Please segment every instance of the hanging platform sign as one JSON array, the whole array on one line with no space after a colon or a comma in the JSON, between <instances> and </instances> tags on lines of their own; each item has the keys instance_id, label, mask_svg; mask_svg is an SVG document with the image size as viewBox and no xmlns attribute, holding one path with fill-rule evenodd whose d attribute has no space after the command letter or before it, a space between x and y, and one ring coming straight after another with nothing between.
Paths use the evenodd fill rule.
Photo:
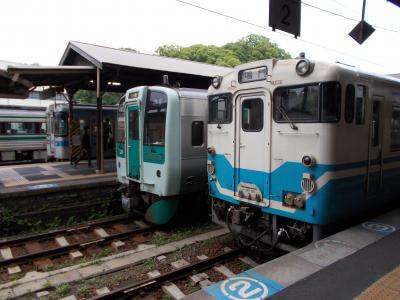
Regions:
<instances>
[{"instance_id":1,"label":"hanging platform sign","mask_svg":"<svg viewBox=\"0 0 400 300\"><path fill-rule=\"evenodd\" d=\"M367 23L366 21L362 20L357 24L349 34L351 37L361 45L375 30L372 26Z\"/></svg>"},{"instance_id":2,"label":"hanging platform sign","mask_svg":"<svg viewBox=\"0 0 400 300\"><path fill-rule=\"evenodd\" d=\"M276 29L284 31L294 35L295 37L300 36L301 12L301 0L269 0L269 26L272 27L273 31Z\"/></svg>"}]
</instances>

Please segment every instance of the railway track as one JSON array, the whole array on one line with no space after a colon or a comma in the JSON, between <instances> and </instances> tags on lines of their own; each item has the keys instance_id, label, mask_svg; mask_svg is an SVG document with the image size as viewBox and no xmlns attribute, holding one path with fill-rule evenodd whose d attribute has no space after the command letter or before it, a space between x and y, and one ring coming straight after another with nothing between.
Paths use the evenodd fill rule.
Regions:
<instances>
[{"instance_id":1,"label":"railway track","mask_svg":"<svg viewBox=\"0 0 400 300\"><path fill-rule=\"evenodd\" d=\"M52 260L64 256L68 259L82 258L84 251L89 252L84 255L91 255L96 254L96 251L88 251L101 247L105 247L109 245L116 250L123 247L127 242L134 243L135 237L139 237L138 240L144 240L143 234L150 233L155 230L155 226L148 226L142 222L133 221L132 216L120 215L120 216L109 218L105 220L90 222L84 225L61 229L49 232L0 241L0 273L10 275L19 274L33 270L42 271L54 264ZM57 260L57 264L61 263Z\"/></svg>"},{"instance_id":2,"label":"railway track","mask_svg":"<svg viewBox=\"0 0 400 300\"><path fill-rule=\"evenodd\" d=\"M136 295L142 294L156 289L167 283L170 284L174 281L183 279L195 273L199 273L210 269L217 265L229 260L237 257L244 252L245 248L237 248L239 249L230 250L222 254L196 262L186 266L165 273L155 277L140 281L131 281L125 282L121 288L115 289L105 294L90 298L90 300L123 299L129 299Z\"/></svg>"}]
</instances>

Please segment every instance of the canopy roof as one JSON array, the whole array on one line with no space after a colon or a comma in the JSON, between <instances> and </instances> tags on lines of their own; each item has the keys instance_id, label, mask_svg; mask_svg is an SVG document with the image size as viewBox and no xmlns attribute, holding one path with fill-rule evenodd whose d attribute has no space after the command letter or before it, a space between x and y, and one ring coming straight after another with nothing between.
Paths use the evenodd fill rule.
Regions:
<instances>
[{"instance_id":1,"label":"canopy roof","mask_svg":"<svg viewBox=\"0 0 400 300\"><path fill-rule=\"evenodd\" d=\"M9 75L15 78L23 79L28 88L38 86L57 86L72 90L86 89L95 90L96 68L101 72L100 78L102 91L123 92L132 87L143 85L156 85L162 83L163 75L168 75L170 84L178 83L183 87L200 88L207 89L214 75L224 75L232 70L230 68L154 55L150 55L78 42L70 41L61 59L59 66L44 67L40 66L9 66L7 70Z\"/></svg>"}]
</instances>

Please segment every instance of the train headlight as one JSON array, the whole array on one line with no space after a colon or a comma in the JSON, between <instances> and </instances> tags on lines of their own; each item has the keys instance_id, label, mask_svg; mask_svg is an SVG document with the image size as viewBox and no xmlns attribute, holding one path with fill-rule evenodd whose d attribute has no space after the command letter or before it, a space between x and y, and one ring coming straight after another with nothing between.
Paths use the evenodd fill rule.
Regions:
<instances>
[{"instance_id":1,"label":"train headlight","mask_svg":"<svg viewBox=\"0 0 400 300\"><path fill-rule=\"evenodd\" d=\"M314 65L310 60L306 59L301 59L297 62L296 67L296 73L301 76L304 76L309 74L313 71Z\"/></svg>"},{"instance_id":2,"label":"train headlight","mask_svg":"<svg viewBox=\"0 0 400 300\"><path fill-rule=\"evenodd\" d=\"M314 192L316 188L316 184L312 177L313 176L309 173L304 173L301 182L301 187L304 192L309 194Z\"/></svg>"},{"instance_id":3,"label":"train headlight","mask_svg":"<svg viewBox=\"0 0 400 300\"><path fill-rule=\"evenodd\" d=\"M218 76L214 76L212 80L212 86L216 89L218 89L220 87L222 80L222 76L216 75Z\"/></svg>"},{"instance_id":4,"label":"train headlight","mask_svg":"<svg viewBox=\"0 0 400 300\"><path fill-rule=\"evenodd\" d=\"M306 155L302 157L302 163L305 167L309 167L309 168L313 167L316 163L316 159L311 155Z\"/></svg>"}]
</instances>

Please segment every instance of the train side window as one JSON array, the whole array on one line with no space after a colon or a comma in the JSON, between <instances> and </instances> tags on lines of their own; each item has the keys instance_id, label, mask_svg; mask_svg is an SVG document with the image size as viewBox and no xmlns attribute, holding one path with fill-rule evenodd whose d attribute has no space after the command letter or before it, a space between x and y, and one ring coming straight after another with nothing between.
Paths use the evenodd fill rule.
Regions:
<instances>
[{"instance_id":1,"label":"train side window","mask_svg":"<svg viewBox=\"0 0 400 300\"><path fill-rule=\"evenodd\" d=\"M232 122L232 105L231 101L232 95L230 94L223 94L217 95L209 96L209 124L227 124Z\"/></svg>"},{"instance_id":2,"label":"train side window","mask_svg":"<svg viewBox=\"0 0 400 300\"><path fill-rule=\"evenodd\" d=\"M258 98L254 99L247 99L243 101L242 106L242 127L243 131L250 131L257 132L263 130L263 111L264 111L262 99Z\"/></svg>"},{"instance_id":3,"label":"train side window","mask_svg":"<svg viewBox=\"0 0 400 300\"><path fill-rule=\"evenodd\" d=\"M358 85L357 87L356 94L356 124L364 124L365 122L365 105L366 91L366 87L362 85Z\"/></svg>"},{"instance_id":4,"label":"train side window","mask_svg":"<svg viewBox=\"0 0 400 300\"><path fill-rule=\"evenodd\" d=\"M391 124L391 151L400 151L400 106L393 106Z\"/></svg>"},{"instance_id":5,"label":"train side window","mask_svg":"<svg viewBox=\"0 0 400 300\"><path fill-rule=\"evenodd\" d=\"M194 121L192 122L191 135L191 143L193 147L200 146L202 146L204 142L203 139L203 133L204 123L201 121Z\"/></svg>"},{"instance_id":6,"label":"train side window","mask_svg":"<svg viewBox=\"0 0 400 300\"><path fill-rule=\"evenodd\" d=\"M353 85L352 84L348 84L346 88L345 99L345 108L344 117L346 122L348 123L352 123L354 119L355 103L355 89Z\"/></svg>"}]
</instances>

